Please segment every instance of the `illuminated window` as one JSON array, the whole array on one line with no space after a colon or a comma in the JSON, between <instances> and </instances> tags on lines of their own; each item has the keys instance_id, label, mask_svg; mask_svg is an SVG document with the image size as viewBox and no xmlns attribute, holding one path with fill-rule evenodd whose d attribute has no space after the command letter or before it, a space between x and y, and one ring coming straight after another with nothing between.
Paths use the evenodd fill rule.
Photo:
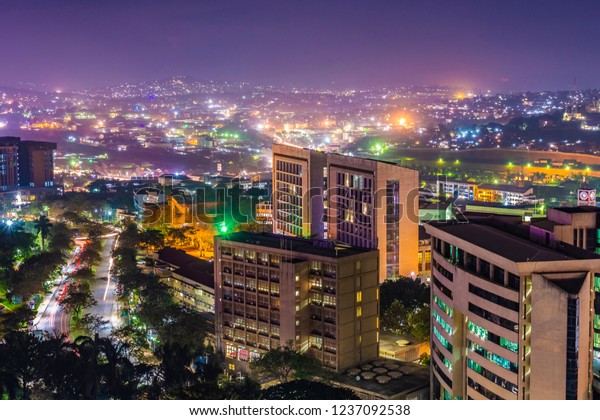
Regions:
<instances>
[{"instance_id":1,"label":"illuminated window","mask_svg":"<svg viewBox=\"0 0 600 420\"><path fill-rule=\"evenodd\" d=\"M226 352L225 354L227 358L235 359L237 356L237 347L233 346L234 345L227 344L226 347Z\"/></svg>"},{"instance_id":2,"label":"illuminated window","mask_svg":"<svg viewBox=\"0 0 600 420\"><path fill-rule=\"evenodd\" d=\"M358 303L362 302L362 291L358 291L356 294L356 302Z\"/></svg>"},{"instance_id":3,"label":"illuminated window","mask_svg":"<svg viewBox=\"0 0 600 420\"><path fill-rule=\"evenodd\" d=\"M228 364L228 369L232 371L236 370L235 369L235 365L233 364Z\"/></svg>"},{"instance_id":4,"label":"illuminated window","mask_svg":"<svg viewBox=\"0 0 600 420\"><path fill-rule=\"evenodd\" d=\"M362 315L362 307L360 306L359 305L356 309L356 317L361 317Z\"/></svg>"}]
</instances>

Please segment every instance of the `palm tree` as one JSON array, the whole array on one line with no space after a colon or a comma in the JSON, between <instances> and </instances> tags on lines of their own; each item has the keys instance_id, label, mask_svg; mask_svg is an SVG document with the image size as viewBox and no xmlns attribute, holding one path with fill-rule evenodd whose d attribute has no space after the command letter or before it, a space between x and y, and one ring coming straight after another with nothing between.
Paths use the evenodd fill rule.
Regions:
<instances>
[{"instance_id":1,"label":"palm tree","mask_svg":"<svg viewBox=\"0 0 600 420\"><path fill-rule=\"evenodd\" d=\"M34 225L39 235L41 235L42 251L43 253L45 250L45 240L48 236L52 224L46 215L42 214L36 221Z\"/></svg>"}]
</instances>

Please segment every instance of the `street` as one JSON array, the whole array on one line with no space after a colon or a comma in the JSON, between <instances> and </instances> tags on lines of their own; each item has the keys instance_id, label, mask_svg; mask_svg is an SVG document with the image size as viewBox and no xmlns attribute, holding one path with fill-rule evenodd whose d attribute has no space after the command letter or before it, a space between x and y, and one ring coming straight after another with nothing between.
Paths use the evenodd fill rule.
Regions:
<instances>
[{"instance_id":1,"label":"street","mask_svg":"<svg viewBox=\"0 0 600 420\"><path fill-rule=\"evenodd\" d=\"M95 306L89 308L84 312L101 317L110 322L106 326L100 333L101 336L109 335L113 328L118 327L118 317L115 299L116 295L115 285L115 281L110 278L110 270L112 266L112 251L116 238L116 234L107 236L101 254L101 261L97 267L95 279L91 286L92 295L97 302Z\"/></svg>"},{"instance_id":2,"label":"street","mask_svg":"<svg viewBox=\"0 0 600 420\"><path fill-rule=\"evenodd\" d=\"M99 334L105 336L110 334L111 330L118 325L118 316L116 312L115 293L115 282L109 279L109 272L112 265L111 253L116 239L116 234L104 236L105 240L101 253L101 260L96 270L96 276L91 285L92 295L98 304L90 308L84 312L102 317L110 322ZM74 271L73 262L77 255L73 253L70 257L68 262L63 269L61 276L51 290L50 294L45 297L43 302L38 309L38 313L33 322L32 330L46 332L52 334L69 334L70 326L69 314L65 313L60 304L60 298L64 295L68 277L72 275Z\"/></svg>"}]
</instances>

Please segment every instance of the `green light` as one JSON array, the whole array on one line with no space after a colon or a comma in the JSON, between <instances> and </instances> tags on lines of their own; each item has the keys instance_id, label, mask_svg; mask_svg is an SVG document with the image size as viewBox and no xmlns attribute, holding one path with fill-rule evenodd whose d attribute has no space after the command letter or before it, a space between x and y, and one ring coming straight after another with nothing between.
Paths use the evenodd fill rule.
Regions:
<instances>
[{"instance_id":1,"label":"green light","mask_svg":"<svg viewBox=\"0 0 600 420\"><path fill-rule=\"evenodd\" d=\"M220 232L222 233L226 233L228 231L228 227L224 224L226 223L222 223L220 227Z\"/></svg>"},{"instance_id":2,"label":"green light","mask_svg":"<svg viewBox=\"0 0 600 420\"><path fill-rule=\"evenodd\" d=\"M455 164L458 165L460 164L460 161L457 159L456 158Z\"/></svg>"}]
</instances>

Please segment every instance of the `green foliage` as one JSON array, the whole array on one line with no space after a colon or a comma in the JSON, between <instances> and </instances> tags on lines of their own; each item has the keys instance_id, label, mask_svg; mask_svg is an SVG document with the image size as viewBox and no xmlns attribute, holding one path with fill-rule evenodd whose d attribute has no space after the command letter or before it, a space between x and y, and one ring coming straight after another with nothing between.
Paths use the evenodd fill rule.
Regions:
<instances>
[{"instance_id":1,"label":"green foliage","mask_svg":"<svg viewBox=\"0 0 600 420\"><path fill-rule=\"evenodd\" d=\"M9 282L9 289L12 294L26 299L42 291L44 287L45 282L51 280L64 262L65 258L62 254L55 252L43 252L43 253L31 256L20 266L18 270L12 272Z\"/></svg>"},{"instance_id":2,"label":"green foliage","mask_svg":"<svg viewBox=\"0 0 600 420\"><path fill-rule=\"evenodd\" d=\"M55 223L50 234L49 241L49 249L53 252L60 252L64 254L72 247L72 232L65 223L59 222Z\"/></svg>"},{"instance_id":3,"label":"green foliage","mask_svg":"<svg viewBox=\"0 0 600 420\"><path fill-rule=\"evenodd\" d=\"M60 304L67 313L73 314L74 318L79 326L80 315L83 310L96 304L97 302L93 297L89 284L86 282L78 282L70 285L66 294L60 303Z\"/></svg>"},{"instance_id":4,"label":"green foliage","mask_svg":"<svg viewBox=\"0 0 600 420\"><path fill-rule=\"evenodd\" d=\"M45 250L45 241L48 236L53 225L50 221L47 216L42 214L38 218L35 222L34 226L38 233L41 237L42 251L43 253Z\"/></svg>"},{"instance_id":5,"label":"green foliage","mask_svg":"<svg viewBox=\"0 0 600 420\"><path fill-rule=\"evenodd\" d=\"M290 377L297 378L302 378L310 375L319 369L319 364L317 360L292 348L289 344L286 346L271 350L263 354L261 358L251 363L251 367L254 371L277 376L278 380L282 383L288 382Z\"/></svg>"},{"instance_id":6,"label":"green foliage","mask_svg":"<svg viewBox=\"0 0 600 420\"><path fill-rule=\"evenodd\" d=\"M414 280L408 277L402 277L395 280L386 280L380 287L380 304L381 312L384 313L394 300L398 300L404 306L410 309L417 308L429 303L430 297L430 290L428 286L417 280Z\"/></svg>"},{"instance_id":7,"label":"green foliage","mask_svg":"<svg viewBox=\"0 0 600 420\"><path fill-rule=\"evenodd\" d=\"M165 241L165 235L160 231L156 229L146 229L139 233L139 241L138 243L140 247L149 249L154 250L159 249L164 247Z\"/></svg>"},{"instance_id":8,"label":"green foliage","mask_svg":"<svg viewBox=\"0 0 600 420\"><path fill-rule=\"evenodd\" d=\"M380 293L381 323L383 328L394 332L398 334L413 337L420 340L428 341L430 328L429 287L416 280L409 278L401 278L397 280L388 280L380 286Z\"/></svg>"}]
</instances>

